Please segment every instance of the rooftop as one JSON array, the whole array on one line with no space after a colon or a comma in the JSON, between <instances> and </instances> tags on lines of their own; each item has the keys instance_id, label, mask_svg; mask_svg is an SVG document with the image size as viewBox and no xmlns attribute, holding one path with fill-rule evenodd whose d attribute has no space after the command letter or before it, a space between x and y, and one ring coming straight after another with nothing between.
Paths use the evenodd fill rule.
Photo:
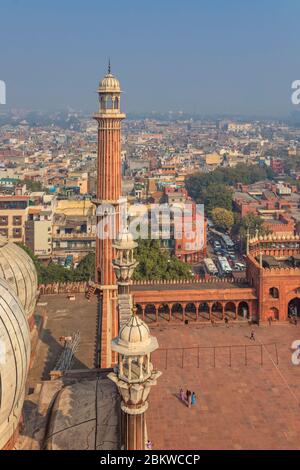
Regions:
<instances>
[{"instance_id":1,"label":"rooftop","mask_svg":"<svg viewBox=\"0 0 300 470\"><path fill-rule=\"evenodd\" d=\"M59 340L61 336L69 336L79 330L81 337L74 364L72 369L90 369L94 367L95 339L96 326L97 304L97 300L95 296L88 302L83 294L76 294L76 302L67 300L67 295L46 295L41 297L36 308L36 315L46 315L46 323L42 335L38 353L35 358L33 366L29 374L29 387L34 387L36 383L42 380L48 380L50 371L52 371L63 349L63 343Z\"/></svg>"}]
</instances>

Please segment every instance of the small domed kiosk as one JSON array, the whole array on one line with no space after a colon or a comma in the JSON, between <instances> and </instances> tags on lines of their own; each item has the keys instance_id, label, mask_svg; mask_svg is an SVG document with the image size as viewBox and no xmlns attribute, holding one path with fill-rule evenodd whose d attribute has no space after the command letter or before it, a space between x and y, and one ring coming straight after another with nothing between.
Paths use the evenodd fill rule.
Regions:
<instances>
[{"instance_id":1,"label":"small domed kiosk","mask_svg":"<svg viewBox=\"0 0 300 470\"><path fill-rule=\"evenodd\" d=\"M108 374L108 378L114 382L117 386L122 400L121 407L122 413L123 447L127 450L145 450L147 432L145 414L148 408L148 398L152 386L156 385L157 381L161 374L160 371L154 370L151 360L151 353L158 349L158 343L156 338L151 335L148 326L134 314L120 329L119 336L112 341L112 350L118 354L119 358L118 365L113 373Z\"/></svg>"}]
</instances>

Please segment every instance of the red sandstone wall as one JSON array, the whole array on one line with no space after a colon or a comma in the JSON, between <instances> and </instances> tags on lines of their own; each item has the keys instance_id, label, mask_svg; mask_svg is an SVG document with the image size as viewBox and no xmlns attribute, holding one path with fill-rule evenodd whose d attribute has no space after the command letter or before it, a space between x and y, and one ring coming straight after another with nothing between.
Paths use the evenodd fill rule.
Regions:
<instances>
[{"instance_id":1,"label":"red sandstone wall","mask_svg":"<svg viewBox=\"0 0 300 470\"><path fill-rule=\"evenodd\" d=\"M88 289L88 283L86 282L73 282L69 283L58 283L48 284L44 285L44 284L40 285L39 288L40 295L70 294L81 293L85 293Z\"/></svg>"}]
</instances>

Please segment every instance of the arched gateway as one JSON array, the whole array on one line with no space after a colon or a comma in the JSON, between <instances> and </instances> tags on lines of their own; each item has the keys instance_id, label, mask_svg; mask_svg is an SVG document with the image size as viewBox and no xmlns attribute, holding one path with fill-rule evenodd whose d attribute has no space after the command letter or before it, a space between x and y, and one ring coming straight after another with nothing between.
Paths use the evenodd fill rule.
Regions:
<instances>
[{"instance_id":1,"label":"arched gateway","mask_svg":"<svg viewBox=\"0 0 300 470\"><path fill-rule=\"evenodd\" d=\"M300 298L296 297L289 302L288 307L288 316L289 318L293 317L297 317L300 318Z\"/></svg>"}]
</instances>

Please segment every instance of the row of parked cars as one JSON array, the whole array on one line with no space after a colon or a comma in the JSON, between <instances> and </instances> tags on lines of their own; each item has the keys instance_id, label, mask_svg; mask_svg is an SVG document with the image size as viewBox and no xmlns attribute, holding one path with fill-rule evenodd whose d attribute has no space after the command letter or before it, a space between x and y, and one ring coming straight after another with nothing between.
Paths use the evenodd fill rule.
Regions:
<instances>
[{"instance_id":1,"label":"row of parked cars","mask_svg":"<svg viewBox=\"0 0 300 470\"><path fill-rule=\"evenodd\" d=\"M210 237L210 242L213 246L214 254L218 257L220 256L225 257L234 271L244 271L246 268L246 266L238 261L238 257L233 247L228 247L221 243L221 241L213 238L214 237Z\"/></svg>"}]
</instances>

